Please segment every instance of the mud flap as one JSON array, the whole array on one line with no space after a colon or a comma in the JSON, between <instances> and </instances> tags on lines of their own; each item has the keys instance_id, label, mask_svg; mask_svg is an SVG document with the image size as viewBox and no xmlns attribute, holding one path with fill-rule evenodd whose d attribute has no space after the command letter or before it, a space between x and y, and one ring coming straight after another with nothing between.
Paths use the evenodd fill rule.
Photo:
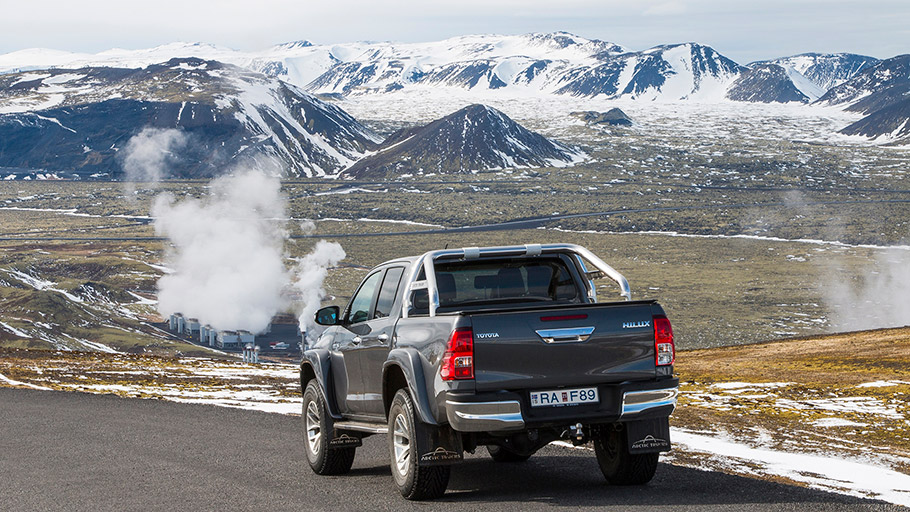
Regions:
<instances>
[{"instance_id":1,"label":"mud flap","mask_svg":"<svg viewBox=\"0 0 910 512\"><path fill-rule=\"evenodd\" d=\"M362 439L359 433L348 431L339 430L333 428L333 436L327 445L331 448L335 448L358 447L362 445Z\"/></svg>"},{"instance_id":2,"label":"mud flap","mask_svg":"<svg viewBox=\"0 0 910 512\"><path fill-rule=\"evenodd\" d=\"M443 465L455 463L463 460L463 448L460 435L455 432L450 426L436 426L421 424L422 428L417 428L417 443L418 465L423 466Z\"/></svg>"},{"instance_id":3,"label":"mud flap","mask_svg":"<svg viewBox=\"0 0 910 512\"><path fill-rule=\"evenodd\" d=\"M669 418L651 419L624 423L627 430L628 448L630 454L635 454L661 452L670 451L671 447L670 441Z\"/></svg>"}]
</instances>

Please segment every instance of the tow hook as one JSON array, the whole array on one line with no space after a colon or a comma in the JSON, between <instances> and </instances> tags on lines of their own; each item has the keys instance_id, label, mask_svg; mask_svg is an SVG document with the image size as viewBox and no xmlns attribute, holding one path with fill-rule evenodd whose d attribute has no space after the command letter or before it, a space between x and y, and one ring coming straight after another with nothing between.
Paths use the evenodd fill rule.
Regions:
<instances>
[{"instance_id":1,"label":"tow hook","mask_svg":"<svg viewBox=\"0 0 910 512\"><path fill-rule=\"evenodd\" d=\"M569 436L574 446L578 446L586 443L586 438L583 426L580 422L575 425L569 427Z\"/></svg>"}]
</instances>

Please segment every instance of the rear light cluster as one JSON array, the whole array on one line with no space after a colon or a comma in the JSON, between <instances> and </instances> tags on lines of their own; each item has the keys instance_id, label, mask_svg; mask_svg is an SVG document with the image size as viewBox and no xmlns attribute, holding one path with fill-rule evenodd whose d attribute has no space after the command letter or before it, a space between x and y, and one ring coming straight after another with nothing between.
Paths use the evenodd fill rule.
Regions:
<instances>
[{"instance_id":1,"label":"rear light cluster","mask_svg":"<svg viewBox=\"0 0 910 512\"><path fill-rule=\"evenodd\" d=\"M459 328L454 330L448 342L447 348L444 354L440 372L443 380L451 380L474 379L473 352L473 334L472 330L469 326L468 328Z\"/></svg>"},{"instance_id":2,"label":"rear light cluster","mask_svg":"<svg viewBox=\"0 0 910 512\"><path fill-rule=\"evenodd\" d=\"M671 323L665 315L654 315L653 320L655 345L656 363L657 366L663 366L672 365L675 360L675 348Z\"/></svg>"}]
</instances>

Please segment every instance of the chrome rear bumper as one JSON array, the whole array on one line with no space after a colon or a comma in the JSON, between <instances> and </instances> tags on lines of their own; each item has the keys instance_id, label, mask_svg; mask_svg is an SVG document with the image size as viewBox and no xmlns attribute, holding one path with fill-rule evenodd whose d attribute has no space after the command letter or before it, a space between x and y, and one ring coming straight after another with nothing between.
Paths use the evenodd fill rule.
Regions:
<instances>
[{"instance_id":1,"label":"chrome rear bumper","mask_svg":"<svg viewBox=\"0 0 910 512\"><path fill-rule=\"evenodd\" d=\"M453 429L462 432L501 432L518 431L534 426L552 426L561 422L566 424L585 423L600 423L636 421L657 417L668 416L676 408L678 388L674 383L662 383L666 387L651 389L616 390L612 399L608 398L607 391L603 390L603 401L599 404L582 408L565 407L528 409L526 416L522 411L522 401L526 399L517 393L491 393L486 396L469 395L463 396L449 394L445 402L446 419Z\"/></svg>"},{"instance_id":2,"label":"chrome rear bumper","mask_svg":"<svg viewBox=\"0 0 910 512\"><path fill-rule=\"evenodd\" d=\"M446 412L449 423L457 431L474 432L518 430L523 429L525 424L521 411L521 404L517 401L477 402L461 402L446 400Z\"/></svg>"},{"instance_id":3,"label":"chrome rear bumper","mask_svg":"<svg viewBox=\"0 0 910 512\"><path fill-rule=\"evenodd\" d=\"M636 391L631 391L623 393L623 398L620 418L624 418L637 415L652 409L660 407L671 406L674 411L677 403L678 389L677 387L652 390Z\"/></svg>"}]
</instances>

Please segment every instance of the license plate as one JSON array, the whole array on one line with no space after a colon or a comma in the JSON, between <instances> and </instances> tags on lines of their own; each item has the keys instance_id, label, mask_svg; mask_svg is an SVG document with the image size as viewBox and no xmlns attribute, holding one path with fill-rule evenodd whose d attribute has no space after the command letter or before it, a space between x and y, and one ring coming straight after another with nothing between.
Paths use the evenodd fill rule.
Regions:
<instances>
[{"instance_id":1,"label":"license plate","mask_svg":"<svg viewBox=\"0 0 910 512\"><path fill-rule=\"evenodd\" d=\"M534 391L530 392L531 407L577 405L581 404L598 403L599 399L598 391L595 386L590 388L567 389L543 391Z\"/></svg>"}]
</instances>

